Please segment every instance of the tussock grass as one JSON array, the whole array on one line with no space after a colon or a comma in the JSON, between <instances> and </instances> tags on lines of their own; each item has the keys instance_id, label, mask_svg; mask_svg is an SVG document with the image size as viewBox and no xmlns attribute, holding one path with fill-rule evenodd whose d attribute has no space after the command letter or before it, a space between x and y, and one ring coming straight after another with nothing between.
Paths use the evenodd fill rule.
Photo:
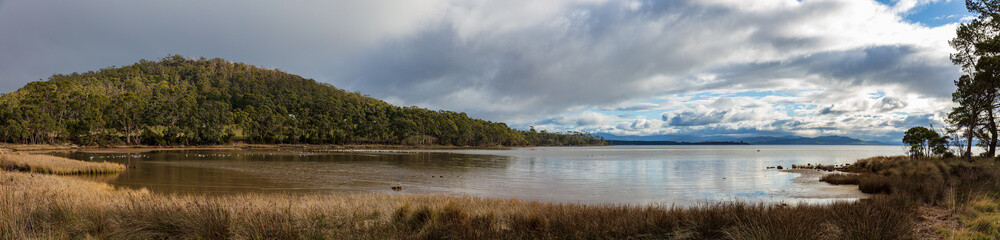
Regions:
<instances>
[{"instance_id":1,"label":"tussock grass","mask_svg":"<svg viewBox=\"0 0 1000 240\"><path fill-rule=\"evenodd\" d=\"M36 155L12 153L0 153L0 169L11 171L19 171L50 174L58 174L62 175L75 174L104 174L117 173L125 170L125 166L117 163L101 162L87 162L46 155Z\"/></svg>"},{"instance_id":2,"label":"tussock grass","mask_svg":"<svg viewBox=\"0 0 1000 240\"><path fill-rule=\"evenodd\" d=\"M833 184L857 184L862 192L878 194L914 203L949 208L953 214L959 217L961 229L935 229L950 239L993 239L1000 236L1000 213L996 213L1000 206L1000 163L991 158L960 159L954 158L923 158L913 159L903 156L895 157L878 157L859 160L854 164L837 170L853 172L858 174L830 174L820 180Z\"/></svg>"},{"instance_id":3,"label":"tussock grass","mask_svg":"<svg viewBox=\"0 0 1000 240\"><path fill-rule=\"evenodd\" d=\"M858 185L860 180L861 176L857 174L851 174L836 173L832 174L828 174L821 177L820 181L826 182L831 184L840 185Z\"/></svg>"}]
</instances>

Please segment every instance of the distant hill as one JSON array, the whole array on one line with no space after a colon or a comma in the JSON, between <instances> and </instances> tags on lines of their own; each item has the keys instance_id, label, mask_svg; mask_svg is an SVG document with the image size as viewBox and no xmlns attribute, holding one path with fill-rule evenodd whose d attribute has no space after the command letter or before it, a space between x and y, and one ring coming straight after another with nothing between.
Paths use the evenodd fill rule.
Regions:
<instances>
[{"instance_id":1,"label":"distant hill","mask_svg":"<svg viewBox=\"0 0 1000 240\"><path fill-rule=\"evenodd\" d=\"M356 92L351 92L285 72L217 59L190 60L176 55L157 61L143 61L124 67L114 67L83 73L57 74L44 81L31 82L19 90L0 96L0 142L15 143L73 143L83 145L206 145L236 142L259 143L323 144L385 144L477 146L576 145L604 144L601 139L582 133L565 134L515 130L502 123L470 118L464 113L395 106Z\"/></svg>"},{"instance_id":2,"label":"distant hill","mask_svg":"<svg viewBox=\"0 0 1000 240\"><path fill-rule=\"evenodd\" d=\"M755 145L887 145L889 144L878 142L861 140L848 137L838 136L824 136L811 138L805 137L790 136L788 137L761 137L743 138L739 140L745 142Z\"/></svg>"},{"instance_id":3,"label":"distant hill","mask_svg":"<svg viewBox=\"0 0 1000 240\"><path fill-rule=\"evenodd\" d=\"M666 141L638 141L616 140L605 140L606 143L612 145L749 145L748 143L742 142L723 142L719 141L697 142L688 142Z\"/></svg>"},{"instance_id":4,"label":"distant hill","mask_svg":"<svg viewBox=\"0 0 1000 240\"><path fill-rule=\"evenodd\" d=\"M756 145L898 145L898 144L861 140L853 138L841 136L824 136L816 137L786 136L775 137L771 136L751 137L735 138L729 137L707 136L673 135L633 136L621 136L604 133L597 133L593 135L604 138L610 142L617 141L635 141L658 142L739 142Z\"/></svg>"}]
</instances>

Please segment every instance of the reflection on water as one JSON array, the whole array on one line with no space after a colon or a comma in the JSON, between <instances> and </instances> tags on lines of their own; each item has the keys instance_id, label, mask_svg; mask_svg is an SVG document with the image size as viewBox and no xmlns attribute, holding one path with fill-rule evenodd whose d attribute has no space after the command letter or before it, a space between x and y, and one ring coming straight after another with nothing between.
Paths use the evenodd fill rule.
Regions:
<instances>
[{"instance_id":1,"label":"reflection on water","mask_svg":"<svg viewBox=\"0 0 1000 240\"><path fill-rule=\"evenodd\" d=\"M814 163L827 164L851 163L860 158L882 155L898 155L904 152L899 146L608 146L604 147L570 147L523 148L508 150L472 150L401 152L352 152L309 150L231 150L209 151L163 151L139 154L87 153L80 152L57 154L80 160L121 162L131 166L125 173L98 180L121 186L147 188L153 191L191 193L265 192L392 192L391 186L403 186L401 193L457 194L490 197L511 197L554 202L687 205L725 200L815 202L856 198L862 196L851 186L833 186L809 180L793 181L799 174L766 169L767 166Z\"/></svg>"}]
</instances>

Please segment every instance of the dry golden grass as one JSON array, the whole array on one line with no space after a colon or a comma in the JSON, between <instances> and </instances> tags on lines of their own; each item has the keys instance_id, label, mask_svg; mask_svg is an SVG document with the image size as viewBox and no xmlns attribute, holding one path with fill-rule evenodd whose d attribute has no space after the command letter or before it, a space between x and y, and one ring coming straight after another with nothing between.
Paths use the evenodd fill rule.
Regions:
<instances>
[{"instance_id":1,"label":"dry golden grass","mask_svg":"<svg viewBox=\"0 0 1000 240\"><path fill-rule=\"evenodd\" d=\"M222 196L156 194L144 190L120 189L107 184L78 179L34 173L0 171L0 239L330 239L701 239L903 239L912 237L913 213L909 203L890 197L878 197L860 202L797 206L727 203L691 208L580 205L544 203L506 199L489 199L470 197L384 194L242 194ZM44 156L24 155L18 159L36 158L52 159ZM59 172L88 172L81 169L64 169ZM67 164L64 166L88 166L84 164Z\"/></svg>"},{"instance_id":2,"label":"dry golden grass","mask_svg":"<svg viewBox=\"0 0 1000 240\"><path fill-rule=\"evenodd\" d=\"M859 174L845 173L835 173L833 174L824 175L820 180L821 181L836 185L858 185L861 177Z\"/></svg>"},{"instance_id":3,"label":"dry golden grass","mask_svg":"<svg viewBox=\"0 0 1000 240\"><path fill-rule=\"evenodd\" d=\"M49 175L14 172L0 172L0 239L63 239L80 238L115 239L465 239L817 239L898 239L911 237L912 217L905 204L889 198L881 198L863 202L815 206L786 206L727 203L688 209L660 207L601 206L529 202L510 199L488 199L468 197L374 194L323 194L301 195L271 194L243 194L227 196L183 195L162 195L142 190L118 189L106 184Z\"/></svg>"},{"instance_id":4,"label":"dry golden grass","mask_svg":"<svg viewBox=\"0 0 1000 240\"><path fill-rule=\"evenodd\" d=\"M0 169L11 171L19 171L40 173L53 174L104 174L121 172L125 170L125 166L117 163L99 162L101 163L80 161L47 155L34 155L14 153L0 153Z\"/></svg>"},{"instance_id":5,"label":"dry golden grass","mask_svg":"<svg viewBox=\"0 0 1000 240\"><path fill-rule=\"evenodd\" d=\"M821 180L834 184L858 184L861 192L883 194L920 204L948 209L958 220L943 225L956 225L960 227L932 227L935 229L922 229L921 232L937 232L947 239L1000 239L1000 199L1000 163L994 158L959 159L955 158L925 158L913 159L903 156L897 157L879 157L860 160L856 163L841 170L859 173L847 175L829 175Z\"/></svg>"}]
</instances>

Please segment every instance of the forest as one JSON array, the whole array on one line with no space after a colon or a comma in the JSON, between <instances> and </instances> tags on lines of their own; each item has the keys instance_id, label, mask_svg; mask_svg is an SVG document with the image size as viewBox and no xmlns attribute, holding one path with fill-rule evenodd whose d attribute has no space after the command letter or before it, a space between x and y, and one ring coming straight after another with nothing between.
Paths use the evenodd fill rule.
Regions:
<instances>
[{"instance_id":1,"label":"forest","mask_svg":"<svg viewBox=\"0 0 1000 240\"><path fill-rule=\"evenodd\" d=\"M108 68L84 73L57 74L44 81L31 82L21 89L0 96L0 142L24 144L75 144L89 146L137 145L166 146L211 145L235 143L272 144L367 144L477 146L588 145L604 144L603 139L581 132L554 133L543 131L513 129L502 123L469 118L465 113L431 110L415 107L399 107L357 92L351 92L285 72L219 59L190 59L175 55L156 61L143 60L130 66Z\"/></svg>"}]
</instances>

